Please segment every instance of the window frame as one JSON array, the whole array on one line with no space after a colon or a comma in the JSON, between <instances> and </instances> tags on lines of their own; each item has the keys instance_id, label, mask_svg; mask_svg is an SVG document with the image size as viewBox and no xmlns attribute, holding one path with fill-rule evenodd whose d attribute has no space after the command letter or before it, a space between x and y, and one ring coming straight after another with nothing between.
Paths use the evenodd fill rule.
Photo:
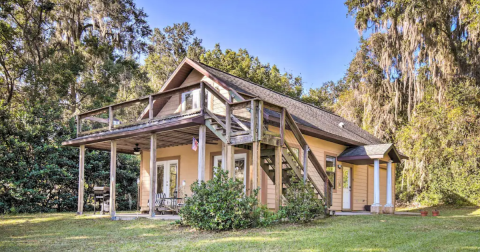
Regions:
<instances>
[{"instance_id":1,"label":"window frame","mask_svg":"<svg viewBox=\"0 0 480 252\"><path fill-rule=\"evenodd\" d=\"M195 89L181 94L181 111L182 113L189 112L198 111L201 109L200 102L200 89ZM212 106L213 102L211 102L211 93L206 90L205 91L205 95L206 93L205 99L205 103L208 109L212 110ZM186 110L186 95L188 94L192 94L192 109ZM197 108L195 108L194 104L197 104Z\"/></svg>"},{"instance_id":2,"label":"window frame","mask_svg":"<svg viewBox=\"0 0 480 252\"><path fill-rule=\"evenodd\" d=\"M327 166L327 162L330 162L326 159L332 158L330 159L333 159L333 169L334 167L333 176L333 181L331 181L333 186L332 189L332 190L336 190L334 192L336 191L337 187L336 182L337 184L337 157L333 155L326 153L325 156L325 171L327 174L327 178L328 176L330 180L329 173L332 173L332 171L329 171L327 170L329 166ZM332 167L331 165L330 167Z\"/></svg>"},{"instance_id":3,"label":"window frame","mask_svg":"<svg viewBox=\"0 0 480 252\"><path fill-rule=\"evenodd\" d=\"M200 109L199 97L200 97L199 93L200 89L196 89L194 90L182 93L181 96L181 112L188 112L195 111ZM188 94L192 94L192 109L187 110L186 107L186 97ZM197 108L195 108L195 104L197 104Z\"/></svg>"}]
</instances>

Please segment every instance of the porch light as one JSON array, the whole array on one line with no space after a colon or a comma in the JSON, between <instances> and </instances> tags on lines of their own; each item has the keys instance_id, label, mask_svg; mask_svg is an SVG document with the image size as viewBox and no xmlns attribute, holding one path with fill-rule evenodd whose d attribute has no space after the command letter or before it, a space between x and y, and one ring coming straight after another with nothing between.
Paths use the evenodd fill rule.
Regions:
<instances>
[{"instance_id":1,"label":"porch light","mask_svg":"<svg viewBox=\"0 0 480 252\"><path fill-rule=\"evenodd\" d=\"M138 143L134 145L136 145L136 147L132 150L134 150L134 154L136 155L140 155L140 150L141 150L139 146L138 147Z\"/></svg>"}]
</instances>

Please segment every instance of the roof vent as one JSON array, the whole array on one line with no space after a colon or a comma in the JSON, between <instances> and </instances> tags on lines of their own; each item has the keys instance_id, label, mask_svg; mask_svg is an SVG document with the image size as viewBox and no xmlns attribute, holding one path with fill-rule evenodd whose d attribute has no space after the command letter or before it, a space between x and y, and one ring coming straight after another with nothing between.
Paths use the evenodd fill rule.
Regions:
<instances>
[{"instance_id":1,"label":"roof vent","mask_svg":"<svg viewBox=\"0 0 480 252\"><path fill-rule=\"evenodd\" d=\"M344 128L344 124L345 126L344 122L340 122L338 125L340 128Z\"/></svg>"}]
</instances>

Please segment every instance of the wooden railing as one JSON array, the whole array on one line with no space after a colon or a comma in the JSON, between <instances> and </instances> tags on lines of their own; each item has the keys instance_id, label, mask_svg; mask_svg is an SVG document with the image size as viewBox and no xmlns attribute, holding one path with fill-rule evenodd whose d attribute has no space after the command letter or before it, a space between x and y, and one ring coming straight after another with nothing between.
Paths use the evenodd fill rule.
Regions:
<instances>
[{"instance_id":1,"label":"wooden railing","mask_svg":"<svg viewBox=\"0 0 480 252\"><path fill-rule=\"evenodd\" d=\"M286 145L288 149L289 147L285 140L285 129L287 125L290 129L298 142L302 147L304 151L304 157L307 157L312 164L315 169L320 176L324 183L323 194L321 190L315 182L308 173L308 163L305 158L303 164L304 170L302 171L306 174L305 178L308 178L312 183L319 194L324 200L326 205L331 206L332 202L332 184L328 177L326 172L320 163L312 152L311 152L307 142L297 125L293 118L286 108L270 103L264 102L264 106L268 109L276 112L280 114L279 122L281 145ZM301 165L300 161L298 157L296 157L296 161Z\"/></svg>"},{"instance_id":2,"label":"wooden railing","mask_svg":"<svg viewBox=\"0 0 480 252\"><path fill-rule=\"evenodd\" d=\"M166 102L171 97L175 95L180 94L201 88L204 83L197 83L192 85L177 88L154 94L140 98L127 101L96 109L77 115L76 119L77 123L77 136L90 134L102 131L112 130L116 128L122 128L155 120L154 116L154 102ZM115 111L124 108L141 104L142 114L132 117L132 121L128 122L122 121L115 118ZM97 122L103 124L107 124L107 126L83 132L82 131L82 120L87 120ZM108 114L108 118L94 117L100 114ZM165 116L167 117L176 115L173 114ZM166 118L157 118L161 120Z\"/></svg>"},{"instance_id":3,"label":"wooden railing","mask_svg":"<svg viewBox=\"0 0 480 252\"><path fill-rule=\"evenodd\" d=\"M325 187L323 193L317 185L313 183L316 190L322 198L326 199L326 204L331 205L331 191L332 185L325 171L320 163L310 149L304 137L293 118L286 108L254 98L246 100L228 90L228 97L226 97L207 82L200 82L195 84L177 88L124 102L104 107L83 113L77 115L77 135L86 135L101 131L109 131L119 128L145 123L176 116L178 114L167 115L163 118L155 117L155 113L160 111L154 111L155 104L160 103L156 106L164 106L170 97L191 91L200 89L200 109L195 112L205 116L207 124L221 140L229 144L235 144L246 143L263 140L265 135L271 135L275 137L279 137L281 146L286 145L291 152L291 148L285 140L285 130L287 126L290 129L298 142L302 147L304 151L304 159L303 164L296 155L295 162L304 167L304 177L314 182L307 171L308 163L307 158L311 163L324 182ZM264 115L264 109L268 109L279 113L279 121L280 133L276 134L267 130L263 125ZM131 107L136 105L140 107L142 112L138 116L134 116L131 122L126 122L121 120L115 116L115 112L121 109ZM205 102L207 92L217 98L225 107L225 114L215 113L209 109ZM89 120L106 126L99 129L90 130L86 132L82 132L82 120ZM102 113L104 117L94 117ZM215 127L211 126L215 123Z\"/></svg>"},{"instance_id":4,"label":"wooden railing","mask_svg":"<svg viewBox=\"0 0 480 252\"><path fill-rule=\"evenodd\" d=\"M256 129L259 122L258 118L259 112L259 101L256 99L246 100L242 98L236 98L236 101L232 102L209 84L207 83L202 83L206 89L200 91L205 97L207 91L220 101L225 107L225 114L223 115L217 114L210 110L203 100L201 99L202 103L201 107L205 114L207 120L206 125L223 141L227 143L234 143L233 140L239 137L249 137L243 141L251 142L257 140L259 131ZM236 116L234 112L243 110L243 112ZM219 127L213 127L212 124L218 125ZM213 123L207 121L209 118Z\"/></svg>"}]
</instances>

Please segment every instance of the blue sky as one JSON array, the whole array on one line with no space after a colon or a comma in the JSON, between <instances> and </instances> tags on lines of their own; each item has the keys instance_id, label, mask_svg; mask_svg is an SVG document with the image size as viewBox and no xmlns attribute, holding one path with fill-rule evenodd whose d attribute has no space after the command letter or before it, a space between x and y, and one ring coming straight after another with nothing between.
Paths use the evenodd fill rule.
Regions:
<instances>
[{"instance_id":1,"label":"blue sky","mask_svg":"<svg viewBox=\"0 0 480 252\"><path fill-rule=\"evenodd\" d=\"M141 0L136 2L138 7L143 7L149 16L148 21L152 28L162 28L174 23L189 22L192 28L196 30L196 36L203 39L203 45L208 49L212 49L216 43L220 43L222 50L229 48L235 50L242 48L247 49L251 55L258 56L263 63L275 64L281 69L303 77L305 90L316 87L329 80L335 81L342 78L358 46L359 35L354 26L354 21L352 17L346 16L347 10L342 0L292 1L253 1L249 0L235 1L192 1L188 0L180 1L153 1Z\"/></svg>"}]
</instances>

